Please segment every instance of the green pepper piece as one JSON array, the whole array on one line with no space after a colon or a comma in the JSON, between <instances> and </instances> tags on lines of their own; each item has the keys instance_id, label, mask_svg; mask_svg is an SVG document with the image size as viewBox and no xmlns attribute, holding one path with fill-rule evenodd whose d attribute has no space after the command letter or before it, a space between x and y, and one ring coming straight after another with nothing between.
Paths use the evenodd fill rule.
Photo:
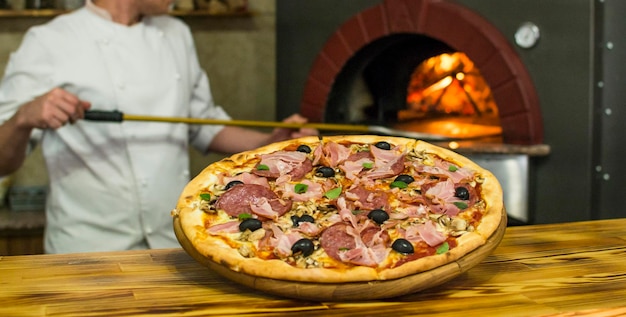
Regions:
<instances>
[{"instance_id":1,"label":"green pepper piece","mask_svg":"<svg viewBox=\"0 0 626 317\"><path fill-rule=\"evenodd\" d=\"M462 210L468 208L468 204L467 204L463 202L453 202L454 205L458 207L458 208Z\"/></svg>"},{"instance_id":2,"label":"green pepper piece","mask_svg":"<svg viewBox=\"0 0 626 317\"><path fill-rule=\"evenodd\" d=\"M326 193L323 195L329 199L335 199L339 197L342 191L342 187L337 187L326 192Z\"/></svg>"},{"instance_id":3,"label":"green pepper piece","mask_svg":"<svg viewBox=\"0 0 626 317\"><path fill-rule=\"evenodd\" d=\"M307 191L308 187L308 185L299 183L294 186L294 191L299 194L305 193Z\"/></svg>"},{"instance_id":4,"label":"green pepper piece","mask_svg":"<svg viewBox=\"0 0 626 317\"><path fill-rule=\"evenodd\" d=\"M439 246L436 250L436 254L441 254L445 253L449 251L449 246L448 242L445 242Z\"/></svg>"},{"instance_id":5,"label":"green pepper piece","mask_svg":"<svg viewBox=\"0 0 626 317\"><path fill-rule=\"evenodd\" d=\"M399 189L407 188L408 186L405 182L401 181L395 181L390 184L390 188L401 188Z\"/></svg>"}]
</instances>

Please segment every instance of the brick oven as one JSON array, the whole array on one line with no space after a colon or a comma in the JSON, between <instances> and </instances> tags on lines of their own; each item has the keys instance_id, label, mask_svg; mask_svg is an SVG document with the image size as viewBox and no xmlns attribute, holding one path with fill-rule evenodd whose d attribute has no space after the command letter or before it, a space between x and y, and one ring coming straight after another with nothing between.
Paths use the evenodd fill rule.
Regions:
<instances>
[{"instance_id":1,"label":"brick oven","mask_svg":"<svg viewBox=\"0 0 626 317\"><path fill-rule=\"evenodd\" d=\"M294 112L300 112L312 121L385 125L402 129L421 129L426 126L436 127L426 132L445 133L451 120L474 128L477 117L489 112L497 119L481 126L497 126L499 135L468 140L462 134L457 142L440 144L461 152L493 171L503 184L506 204L512 218L523 223L546 223L626 216L619 208L621 191L626 189L626 182L620 177L626 170L615 156L624 154L620 142L618 123L625 115L619 104L623 96L619 84L626 69L618 59L624 55L618 45L626 41L616 36L623 23L615 13L626 6L616 0L535 0L517 1L487 0L417 0L285 1L277 0L277 42L278 116L283 117ZM421 111L437 107L414 101L416 95L423 97L423 92L443 83L445 78L449 80L444 88L430 98L439 106L446 95L452 92L450 81L455 81L463 94L446 98L452 100L467 99L465 110L443 111L427 118L427 125ZM471 63L476 71L454 67L435 75L421 76L429 84L417 93L408 88L415 86L415 73L427 60L463 54L468 60L459 64L464 67ZM490 92L482 99L494 101L497 109L484 112L466 87L477 80L467 80L470 72L486 83ZM446 112L455 113L455 118L443 116ZM474 111L473 118L460 116ZM459 124L453 131L463 130Z\"/></svg>"}]
</instances>

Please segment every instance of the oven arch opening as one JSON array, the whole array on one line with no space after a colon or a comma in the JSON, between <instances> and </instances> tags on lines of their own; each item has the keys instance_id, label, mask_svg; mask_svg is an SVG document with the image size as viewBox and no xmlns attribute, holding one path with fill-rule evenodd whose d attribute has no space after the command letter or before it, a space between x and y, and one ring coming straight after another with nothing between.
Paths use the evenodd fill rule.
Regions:
<instances>
[{"instance_id":1,"label":"oven arch opening","mask_svg":"<svg viewBox=\"0 0 626 317\"><path fill-rule=\"evenodd\" d=\"M479 70L463 52L457 52L443 42L418 34L396 34L372 42L354 54L338 74L330 91L324 115L324 122L384 125L399 130L429 133L459 139L480 139L484 142L501 142L501 128L496 104L489 88Z\"/></svg>"},{"instance_id":2,"label":"oven arch opening","mask_svg":"<svg viewBox=\"0 0 626 317\"><path fill-rule=\"evenodd\" d=\"M329 94L323 120L330 122L341 122L383 124L396 121L396 113L405 108L407 93L407 87L413 70L426 59L447 52L453 52L453 49L441 42L424 36L413 34L395 34L369 43L351 57L337 75ZM362 109L365 115L359 115L357 109Z\"/></svg>"},{"instance_id":3,"label":"oven arch opening","mask_svg":"<svg viewBox=\"0 0 626 317\"><path fill-rule=\"evenodd\" d=\"M301 102L300 112L312 121L323 121L331 118L327 111L335 111L335 102L341 102L341 96L337 96L335 90L342 84L338 82L340 71L355 67L348 64L354 55L368 47L370 43L388 38L394 39L409 35L436 40L455 51L463 52L475 63L490 87L499 110L503 142L509 144L534 145L543 143L543 124L538 97L529 73L512 46L498 29L478 14L460 5L448 2L433 0L386 0L379 4L360 12L350 18L333 33L317 56L313 63L306 81ZM349 79L355 74L353 70L345 75ZM333 115L346 115L336 111Z\"/></svg>"}]
</instances>

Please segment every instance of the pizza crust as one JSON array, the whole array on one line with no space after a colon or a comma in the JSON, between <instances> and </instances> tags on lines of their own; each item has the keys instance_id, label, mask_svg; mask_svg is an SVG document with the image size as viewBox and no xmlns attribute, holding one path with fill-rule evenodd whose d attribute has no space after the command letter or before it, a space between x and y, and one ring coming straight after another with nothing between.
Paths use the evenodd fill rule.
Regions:
<instances>
[{"instance_id":1,"label":"pizza crust","mask_svg":"<svg viewBox=\"0 0 626 317\"><path fill-rule=\"evenodd\" d=\"M196 198L203 189L217 182L220 174L230 172L259 154L273 153L295 144L308 144L315 147L319 141L317 137L309 137L271 144L252 151L243 152L209 165L184 188L173 214L179 221L184 237L199 255L208 260L238 272L255 276L279 280L324 283L342 283L397 279L433 269L455 261L484 244L487 239L493 234L501 223L503 215L502 191L499 183L493 174L466 158L452 151L421 141L403 138L365 135L324 137L324 141L342 142L373 143L384 141L407 148L412 148L434 154L461 167L467 167L478 172L483 179L482 185L482 198L486 203L485 212L478 227L457 239L457 246L445 253L426 257L405 263L399 267L387 269L378 269L361 266L352 266L344 269L326 268L300 268L292 266L280 260L266 260L244 257L221 238L209 235L204 226L203 212L197 206Z\"/></svg>"}]
</instances>

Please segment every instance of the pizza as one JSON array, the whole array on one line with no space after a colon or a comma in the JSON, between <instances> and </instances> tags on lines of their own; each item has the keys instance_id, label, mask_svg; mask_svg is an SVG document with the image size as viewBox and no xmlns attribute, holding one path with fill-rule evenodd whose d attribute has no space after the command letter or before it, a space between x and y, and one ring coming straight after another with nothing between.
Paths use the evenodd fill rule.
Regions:
<instances>
[{"instance_id":1,"label":"pizza","mask_svg":"<svg viewBox=\"0 0 626 317\"><path fill-rule=\"evenodd\" d=\"M307 137L275 143L250 151L239 153L209 165L186 185L172 214L179 224L183 239L197 254L232 271L254 276L287 281L325 283L365 282L396 279L433 269L454 261L483 245L496 230L505 217L501 186L493 174L459 154L423 141L397 137L366 135Z\"/></svg>"}]
</instances>

